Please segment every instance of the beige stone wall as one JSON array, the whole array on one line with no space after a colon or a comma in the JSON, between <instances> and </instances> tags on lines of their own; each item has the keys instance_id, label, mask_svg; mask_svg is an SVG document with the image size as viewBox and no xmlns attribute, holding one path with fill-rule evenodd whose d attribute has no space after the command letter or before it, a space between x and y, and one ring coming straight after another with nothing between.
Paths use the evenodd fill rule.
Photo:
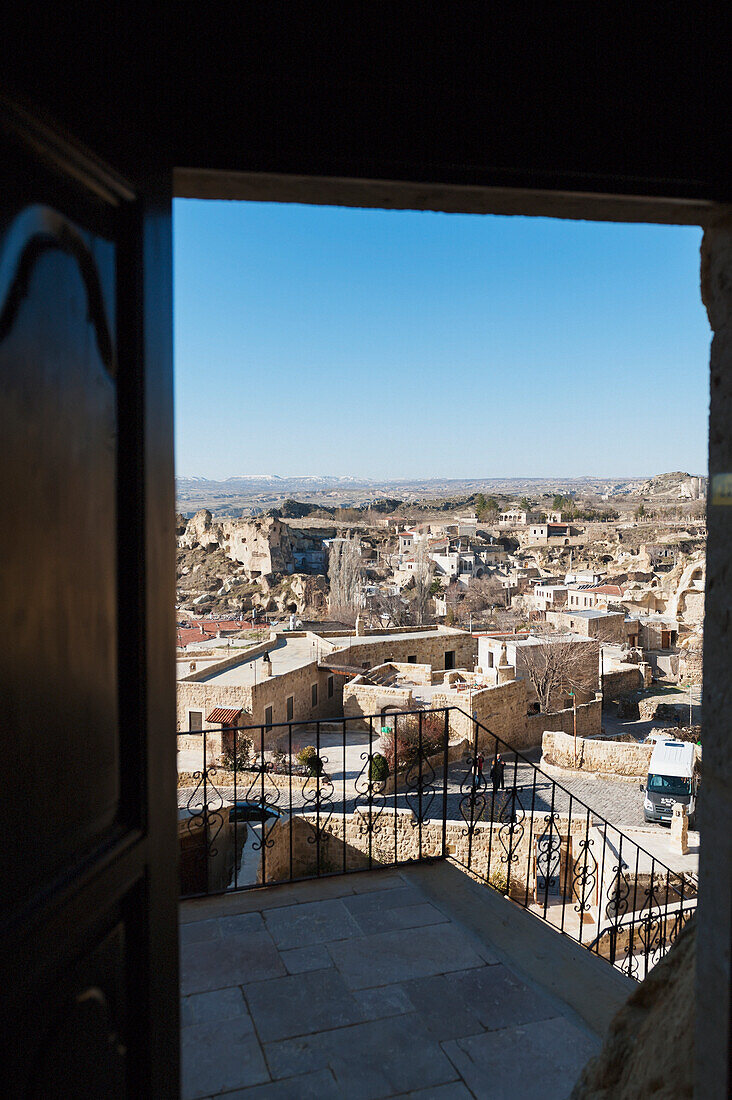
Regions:
<instances>
[{"instance_id":1,"label":"beige stone wall","mask_svg":"<svg viewBox=\"0 0 732 1100\"><path fill-rule=\"evenodd\" d=\"M590 772L594 772L636 777L646 777L654 745L613 741L605 739L591 740L577 736L577 760L575 765L574 738L564 733L545 732L542 741L542 760L550 765Z\"/></svg>"},{"instance_id":2,"label":"beige stone wall","mask_svg":"<svg viewBox=\"0 0 732 1100\"><path fill-rule=\"evenodd\" d=\"M177 702L176 711L177 732L184 733L188 731L188 709L202 710L205 724L206 715L218 707L241 709L251 714L251 689L243 686L185 681L179 681L176 690ZM249 720L247 715L243 715L242 720L245 725Z\"/></svg>"},{"instance_id":3,"label":"beige stone wall","mask_svg":"<svg viewBox=\"0 0 732 1100\"><path fill-rule=\"evenodd\" d=\"M358 667L368 662L370 668L391 661L398 663L407 663L408 656L416 656L417 664L429 664L435 670L445 670L445 653L452 650L455 654L454 667L473 670L477 653L477 639L464 632L445 634L437 633L427 637L416 637L406 633L402 636L381 641L365 643L355 643L333 655L333 661Z\"/></svg>"},{"instance_id":4,"label":"beige stone wall","mask_svg":"<svg viewBox=\"0 0 732 1100\"><path fill-rule=\"evenodd\" d=\"M511 745L518 748L525 746L528 702L527 683L521 680L514 680L502 685L474 692L434 692L432 700L433 707L458 707L468 713L450 712L450 739L466 738L471 745L474 740L474 727L471 715L475 713L477 721ZM496 741L479 727L478 736L479 748L493 752Z\"/></svg>"},{"instance_id":5,"label":"beige stone wall","mask_svg":"<svg viewBox=\"0 0 732 1100\"><path fill-rule=\"evenodd\" d=\"M346 717L355 718L364 715L373 715L380 714L384 708L408 709L414 705L411 689L359 683L359 677L343 686L343 713ZM349 723L349 729L368 728L368 721Z\"/></svg>"},{"instance_id":6,"label":"beige stone wall","mask_svg":"<svg viewBox=\"0 0 732 1100\"><path fill-rule=\"evenodd\" d=\"M340 716L343 711L342 693L343 679L335 674L333 679L334 693L329 700L327 692L329 671L318 668L317 661L264 680L254 686L245 686L179 681L177 685L177 730L184 733L187 729L187 714L189 708L201 709L205 715L216 707L243 708L247 713L242 716L242 725L264 725L266 708L272 706L272 723L287 721L287 697L293 696L293 721L305 723ZM267 736L264 747L271 748L277 740L287 735L285 730L274 729ZM315 682L318 686L318 703L312 707L311 690Z\"/></svg>"},{"instance_id":7,"label":"beige stone wall","mask_svg":"<svg viewBox=\"0 0 732 1100\"><path fill-rule=\"evenodd\" d=\"M642 668L638 665L629 665L623 669L618 669L604 673L603 684L605 701L614 701L643 690L645 683Z\"/></svg>"},{"instance_id":8,"label":"beige stone wall","mask_svg":"<svg viewBox=\"0 0 732 1100\"><path fill-rule=\"evenodd\" d=\"M289 696L294 696L293 711L293 720L297 722L307 722L339 716L343 710L342 697L343 679L318 667L317 660L290 671L260 682L252 690L252 718L255 725L264 723L266 707L272 706L272 722L286 722L286 701ZM334 675L334 695L330 700L327 696L328 675ZM311 688L314 683L318 684L318 704L313 707L311 701ZM280 736L287 731L273 731Z\"/></svg>"},{"instance_id":9,"label":"beige stone wall","mask_svg":"<svg viewBox=\"0 0 732 1100\"><path fill-rule=\"evenodd\" d=\"M318 844L313 842L317 822L314 814L297 815L277 823L267 838L273 843L266 851L264 874L260 865L259 880L271 883L331 872L356 870L442 855L442 821L426 821L419 827L410 811L385 808L380 817L373 817L374 828L370 832L367 812L357 812L343 817L335 814L325 821L321 812ZM516 900L533 902L535 890L535 841L546 828L545 814L528 812L519 828L509 835L507 826L497 822L481 822L476 825L472 837L467 836L464 822L448 821L446 829L447 856L477 879L485 881L488 876L490 856L490 880L495 885L507 877L507 851L510 844L511 858L509 892ZM556 815L557 831L562 839L562 882L567 858L577 858L579 837L585 835L586 821L574 818L569 825L567 815Z\"/></svg>"},{"instance_id":10,"label":"beige stone wall","mask_svg":"<svg viewBox=\"0 0 732 1100\"><path fill-rule=\"evenodd\" d=\"M541 745L544 731L550 730L574 736L575 711L572 707L557 712L532 715L527 718L526 743L524 747ZM579 705L576 709L576 725L577 735L583 737L592 737L601 735L602 709L602 701L599 696L592 702Z\"/></svg>"}]
</instances>

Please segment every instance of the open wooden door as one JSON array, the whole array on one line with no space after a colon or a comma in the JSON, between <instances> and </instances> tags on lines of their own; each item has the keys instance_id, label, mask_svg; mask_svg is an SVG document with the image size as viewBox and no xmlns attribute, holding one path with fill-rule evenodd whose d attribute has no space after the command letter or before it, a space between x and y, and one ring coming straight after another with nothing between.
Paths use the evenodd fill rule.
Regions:
<instances>
[{"instance_id":1,"label":"open wooden door","mask_svg":"<svg viewBox=\"0 0 732 1100\"><path fill-rule=\"evenodd\" d=\"M15 1097L176 1097L178 1093L177 884L175 798L171 212L166 186L143 193L18 106L1 103L0 218L0 543L1 689L3 734L2 977L4 1030L9 1039L3 1066L3 1095Z\"/></svg>"}]
</instances>

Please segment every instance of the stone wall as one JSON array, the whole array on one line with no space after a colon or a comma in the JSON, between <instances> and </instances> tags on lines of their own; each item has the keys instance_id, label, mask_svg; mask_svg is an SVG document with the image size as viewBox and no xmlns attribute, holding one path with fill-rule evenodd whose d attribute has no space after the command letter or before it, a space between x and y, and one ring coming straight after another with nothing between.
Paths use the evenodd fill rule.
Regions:
<instances>
[{"instance_id":1,"label":"stone wall","mask_svg":"<svg viewBox=\"0 0 732 1100\"><path fill-rule=\"evenodd\" d=\"M340 716L343 711L342 695L343 679L319 667L314 661L290 671L260 681L257 685L247 686L197 682L188 680L177 682L177 732L186 732L188 708L204 711L204 718L214 707L242 708L246 711L241 720L243 725L264 725L266 707L272 707L272 723L287 722L287 698L293 695L293 721L305 723ZM283 736L287 736L286 731L275 729L269 733L265 746L270 749ZM318 684L318 703L313 707L311 691L313 683ZM328 698L327 692L329 675L334 675L332 697Z\"/></svg>"},{"instance_id":2,"label":"stone wall","mask_svg":"<svg viewBox=\"0 0 732 1100\"><path fill-rule=\"evenodd\" d=\"M343 715L356 720L362 715L378 715L386 708L393 708L397 710L413 708L414 703L412 692L408 687L400 687L370 684L362 682L359 676L345 685L343 689ZM368 721L359 722L354 720L349 725L350 730L368 728Z\"/></svg>"},{"instance_id":3,"label":"stone wall","mask_svg":"<svg viewBox=\"0 0 732 1100\"><path fill-rule=\"evenodd\" d=\"M180 678L179 682L202 682L215 673L221 672L262 655L270 650L277 641L278 635L272 632L266 640L255 643L249 647L236 647L233 654L213 662L206 663L203 667ZM191 653L191 660L194 664L197 656Z\"/></svg>"},{"instance_id":4,"label":"stone wall","mask_svg":"<svg viewBox=\"0 0 732 1100\"><path fill-rule=\"evenodd\" d=\"M606 702L616 701L640 691L645 688L645 681L642 669L639 665L629 665L624 668L604 673L603 680L604 698Z\"/></svg>"},{"instance_id":5,"label":"stone wall","mask_svg":"<svg viewBox=\"0 0 732 1100\"><path fill-rule=\"evenodd\" d=\"M242 716L243 723L248 724L250 720L252 700L251 695L251 688L238 685L228 685L187 681L179 681L176 690L176 728L179 733L188 732L188 709L200 710L203 714L204 724L207 714L217 707L241 709L249 713Z\"/></svg>"},{"instance_id":6,"label":"stone wall","mask_svg":"<svg viewBox=\"0 0 732 1100\"><path fill-rule=\"evenodd\" d=\"M546 731L542 739L542 762L553 766L590 772L636 777L646 777L654 745L614 741L606 739L593 740L577 736L577 758L575 763L574 738L565 733Z\"/></svg>"},{"instance_id":7,"label":"stone wall","mask_svg":"<svg viewBox=\"0 0 732 1100\"><path fill-rule=\"evenodd\" d=\"M474 726L471 714L475 714L478 722L485 726L497 736L517 748L525 747L526 741L528 698L527 683L522 680L514 680L501 685L472 693L462 692L434 692L432 699L433 707L459 707L466 713L453 710L450 715L450 739L464 738L472 744L474 740ZM493 752L495 740L479 727L478 734L479 748Z\"/></svg>"},{"instance_id":8,"label":"stone wall","mask_svg":"<svg viewBox=\"0 0 732 1100\"><path fill-rule=\"evenodd\" d=\"M333 654L334 663L341 663L358 667L366 663L372 668L388 662L407 663L408 656L415 656L418 664L430 664L434 670L443 670L445 666L445 653L452 650L455 654L454 667L473 670L477 654L478 640L467 633L457 631L449 634L439 633L426 637L412 636L408 633L398 637L391 636L384 640L365 642L357 642Z\"/></svg>"},{"instance_id":9,"label":"stone wall","mask_svg":"<svg viewBox=\"0 0 732 1100\"><path fill-rule=\"evenodd\" d=\"M270 883L340 871L351 871L442 856L443 833L441 820L430 820L418 825L410 811L387 809L372 818L373 828L369 829L368 811L358 811L343 817L335 814L326 821L320 814L319 843L314 842L317 820L314 814L297 815L275 824L268 836L264 870L259 869L259 881ZM481 882L486 880L490 864L490 882L496 886L508 886L508 893L518 901L532 903L535 899L535 840L546 828L545 812L527 813L521 826L509 837L506 823L481 821L476 825L472 837L467 836L464 822L448 821L445 835L447 856ZM557 832L562 839L561 882L573 880L564 874L567 856L577 858L579 838L585 835L586 821L575 816L568 826L568 815L555 815ZM506 884L506 854L509 844L511 852L511 880Z\"/></svg>"},{"instance_id":10,"label":"stone wall","mask_svg":"<svg viewBox=\"0 0 732 1100\"><path fill-rule=\"evenodd\" d=\"M575 712L577 736L589 737L601 735L602 707L602 699L598 696L594 701L579 705L575 709L571 708L554 712L531 715L527 718L527 722L524 747L517 744L516 748L542 745L543 732L547 730L574 734Z\"/></svg>"}]
</instances>

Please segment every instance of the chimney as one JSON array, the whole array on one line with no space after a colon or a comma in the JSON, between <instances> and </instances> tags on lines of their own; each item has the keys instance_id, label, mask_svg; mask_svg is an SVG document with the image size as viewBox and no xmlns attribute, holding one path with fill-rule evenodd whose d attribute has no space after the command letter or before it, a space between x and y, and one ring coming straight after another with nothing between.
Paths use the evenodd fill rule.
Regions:
<instances>
[{"instance_id":1,"label":"chimney","mask_svg":"<svg viewBox=\"0 0 732 1100\"><path fill-rule=\"evenodd\" d=\"M270 677L272 676L272 664L270 656L268 652L263 655L262 666L262 672L263 678Z\"/></svg>"}]
</instances>

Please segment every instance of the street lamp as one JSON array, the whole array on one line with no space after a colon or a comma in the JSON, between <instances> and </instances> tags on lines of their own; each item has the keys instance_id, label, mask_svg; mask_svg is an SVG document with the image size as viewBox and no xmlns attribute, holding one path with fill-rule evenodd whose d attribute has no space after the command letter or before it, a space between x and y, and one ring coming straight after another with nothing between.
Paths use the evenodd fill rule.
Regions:
<instances>
[{"instance_id":1,"label":"street lamp","mask_svg":"<svg viewBox=\"0 0 732 1100\"><path fill-rule=\"evenodd\" d=\"M576 718L576 695L574 691L570 691L568 695L572 698L573 706L573 727L574 749L574 766L577 767L577 741Z\"/></svg>"}]
</instances>

